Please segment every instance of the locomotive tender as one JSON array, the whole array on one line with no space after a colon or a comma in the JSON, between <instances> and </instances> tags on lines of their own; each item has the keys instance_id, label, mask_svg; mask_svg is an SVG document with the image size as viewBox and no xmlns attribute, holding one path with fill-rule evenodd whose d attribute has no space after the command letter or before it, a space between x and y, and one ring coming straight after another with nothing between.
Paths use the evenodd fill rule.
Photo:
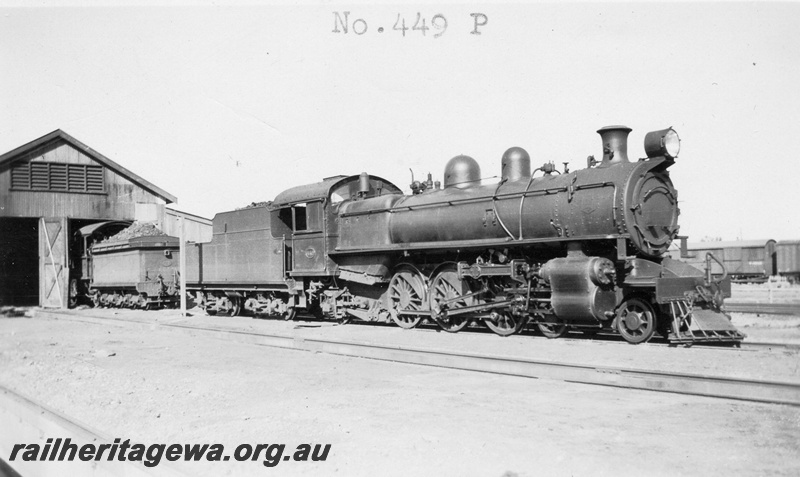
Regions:
<instances>
[{"instance_id":1,"label":"locomotive tender","mask_svg":"<svg viewBox=\"0 0 800 477\"><path fill-rule=\"evenodd\" d=\"M238 314L243 311L292 319L299 309L336 320L392 321L404 328L413 328L424 320L433 320L444 330L454 332L481 321L499 335L511 335L532 322L548 337L560 337L569 327L589 331L614 330L631 343L646 342L657 330L675 344L702 341L740 342L744 337L720 309L723 297L730 296L730 280L667 257L666 253L678 231L678 200L667 169L675 163L680 143L676 133L670 128L646 134L644 158L632 163L627 156L628 127L612 126L599 129L603 148L602 161L589 156L586 169L560 172L549 162L531 172L530 156L521 148L510 148L502 157L500 182L484 184L478 162L467 156L456 156L446 164L442 186L430 180L412 183L410 196L385 179L371 175L337 176L283 191L270 204L217 214L213 221L213 241L187 246L187 290L208 313Z\"/></svg>"},{"instance_id":2,"label":"locomotive tender","mask_svg":"<svg viewBox=\"0 0 800 477\"><path fill-rule=\"evenodd\" d=\"M82 227L73 235L77 246L82 252L79 270L70 271L69 303L72 308L87 300L96 306L124 307L149 309L164 306L174 306L179 303L178 277L179 249L178 239L161 233L152 224L148 227L159 235L134 235L121 238L116 234L124 232L134 225L129 221L103 221Z\"/></svg>"}]
</instances>

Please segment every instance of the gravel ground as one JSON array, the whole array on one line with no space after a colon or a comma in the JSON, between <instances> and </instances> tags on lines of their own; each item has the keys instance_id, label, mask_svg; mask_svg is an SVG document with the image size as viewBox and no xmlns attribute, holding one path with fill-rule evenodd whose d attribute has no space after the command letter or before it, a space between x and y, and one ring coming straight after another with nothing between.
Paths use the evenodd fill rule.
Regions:
<instances>
[{"instance_id":1,"label":"gravel ground","mask_svg":"<svg viewBox=\"0 0 800 477\"><path fill-rule=\"evenodd\" d=\"M206 336L191 336L155 327L137 329L37 318L0 318L0 382L108 434L145 443L223 443L230 449L241 443L286 443L288 449L302 443L332 444L326 462L283 462L270 469L257 462L188 463L182 466L188 473L206 475L435 475L450 476L629 475L800 475L800 408L767 405L439 369L233 343ZM591 342L562 345L540 338L532 339L573 355L579 349L641 350L647 348L614 344L603 346ZM462 347L479 340L510 345L516 341L477 334L463 336L421 331L417 334L446 342L462 337ZM742 353L732 350L705 350L719 353L720 362L738 354L775 356L797 364L797 354ZM414 336L414 332L372 327L350 327L350 332L406 336ZM292 327L297 324L229 317L230 323L248 327L270 325ZM143 321L182 319L167 311L148 315ZM704 350L654 348L650 351L695 352ZM299 328L319 332L322 328Z\"/></svg>"},{"instance_id":2,"label":"gravel ground","mask_svg":"<svg viewBox=\"0 0 800 477\"><path fill-rule=\"evenodd\" d=\"M201 310L191 310L191 317L181 317L178 310L162 310L153 312L119 309L69 310L68 316L83 316L139 322L148 327L158 323L183 324L308 339L328 339L481 354L547 361L558 361L579 364L631 369L660 370L698 374L711 374L720 376L793 382L800 382L800 326L800 317L795 318L775 315L760 317L752 315L747 322L743 316L733 316L735 324L747 333L749 341L793 342L799 345L795 348L766 350L669 347L655 342L637 346L629 345L617 336L602 336L597 340L587 339L580 333L571 334L577 338L551 340L531 333L503 338L484 329L454 334L443 332L434 326L411 330L405 330L393 325L350 324L341 326L334 322L305 319L288 322L272 319L254 319L250 317L205 316ZM64 313L39 313L43 317L56 317Z\"/></svg>"},{"instance_id":3,"label":"gravel ground","mask_svg":"<svg viewBox=\"0 0 800 477\"><path fill-rule=\"evenodd\" d=\"M747 335L749 341L774 342L789 343L800 344L800 316L784 315L771 315L748 313L734 313L732 317L734 325Z\"/></svg>"}]
</instances>

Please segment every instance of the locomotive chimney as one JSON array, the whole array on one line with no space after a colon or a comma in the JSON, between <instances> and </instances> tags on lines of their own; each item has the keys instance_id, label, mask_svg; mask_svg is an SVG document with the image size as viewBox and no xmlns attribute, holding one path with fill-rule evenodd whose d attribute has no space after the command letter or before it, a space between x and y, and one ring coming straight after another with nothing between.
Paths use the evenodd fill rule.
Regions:
<instances>
[{"instance_id":1,"label":"locomotive chimney","mask_svg":"<svg viewBox=\"0 0 800 477\"><path fill-rule=\"evenodd\" d=\"M609 126L601 128L597 132L601 137L603 149L603 159L601 165L606 165L620 163L625 163L629 162L627 155L627 138L632 129L625 126L617 125L619 126Z\"/></svg>"},{"instance_id":2,"label":"locomotive chimney","mask_svg":"<svg viewBox=\"0 0 800 477\"><path fill-rule=\"evenodd\" d=\"M531 175L530 168L530 156L523 148L517 147L511 147L503 154L501 162L501 176L502 180L512 182L523 178L528 179Z\"/></svg>"}]
</instances>

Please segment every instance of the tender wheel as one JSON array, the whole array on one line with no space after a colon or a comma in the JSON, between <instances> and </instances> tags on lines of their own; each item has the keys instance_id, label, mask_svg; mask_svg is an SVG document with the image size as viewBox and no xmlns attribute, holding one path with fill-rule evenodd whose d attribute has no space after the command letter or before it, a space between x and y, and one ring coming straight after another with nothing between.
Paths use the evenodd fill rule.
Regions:
<instances>
[{"instance_id":1,"label":"tender wheel","mask_svg":"<svg viewBox=\"0 0 800 477\"><path fill-rule=\"evenodd\" d=\"M411 267L403 267L395 273L390 282L389 287L389 300L390 308L389 313L393 321L402 328L409 329L416 327L421 321L423 317L422 315L407 315L398 313L402 310L423 310L425 301L425 289L423 277L418 271Z\"/></svg>"},{"instance_id":2,"label":"tender wheel","mask_svg":"<svg viewBox=\"0 0 800 477\"><path fill-rule=\"evenodd\" d=\"M457 271L455 264L450 264L438 273L430 288L430 303L431 315L443 330L450 332L457 332L465 328L470 323L470 317L466 314L450 316L448 311L474 305L475 297L468 297L447 303L447 302L471 293L469 286L466 282L458 278Z\"/></svg>"},{"instance_id":3,"label":"tender wheel","mask_svg":"<svg viewBox=\"0 0 800 477\"><path fill-rule=\"evenodd\" d=\"M240 314L242 306L241 300L235 297L231 298L226 297L222 297L217 300L215 307L206 310L207 314L213 315L219 313L225 314L231 316L236 316Z\"/></svg>"},{"instance_id":4,"label":"tender wheel","mask_svg":"<svg viewBox=\"0 0 800 477\"><path fill-rule=\"evenodd\" d=\"M78 304L78 279L71 279L69 287L69 295L68 308L75 308Z\"/></svg>"},{"instance_id":5,"label":"tender wheel","mask_svg":"<svg viewBox=\"0 0 800 477\"><path fill-rule=\"evenodd\" d=\"M617 310L617 330L628 343L637 344L647 342L653 335L656 329L656 316L652 307L646 302L637 298L632 298L625 301Z\"/></svg>"},{"instance_id":6,"label":"tender wheel","mask_svg":"<svg viewBox=\"0 0 800 477\"><path fill-rule=\"evenodd\" d=\"M487 327L500 336L509 336L518 332L524 327L527 322L527 318L525 317L519 316L507 311L502 312L495 312L485 319L484 321Z\"/></svg>"},{"instance_id":7,"label":"tender wheel","mask_svg":"<svg viewBox=\"0 0 800 477\"><path fill-rule=\"evenodd\" d=\"M243 307L242 300L242 299L238 297L235 297L231 299L232 307L230 312L230 316L239 316L241 313Z\"/></svg>"},{"instance_id":8,"label":"tender wheel","mask_svg":"<svg viewBox=\"0 0 800 477\"><path fill-rule=\"evenodd\" d=\"M135 301L134 307L142 309L146 309L148 305L148 301L146 296L142 294L143 295L138 295L136 302Z\"/></svg>"},{"instance_id":9,"label":"tender wheel","mask_svg":"<svg viewBox=\"0 0 800 477\"><path fill-rule=\"evenodd\" d=\"M101 297L101 293L97 291L93 291L95 292L90 293L90 297L93 306L98 308L102 306Z\"/></svg>"},{"instance_id":10,"label":"tender wheel","mask_svg":"<svg viewBox=\"0 0 800 477\"><path fill-rule=\"evenodd\" d=\"M251 297L244 301L243 307L245 311L257 317L260 317L259 308L259 301L255 298Z\"/></svg>"},{"instance_id":11,"label":"tender wheel","mask_svg":"<svg viewBox=\"0 0 800 477\"><path fill-rule=\"evenodd\" d=\"M559 338L565 334L567 330L567 325L562 323L558 324L538 323L537 326L541 333L546 337L550 339L554 339Z\"/></svg>"},{"instance_id":12,"label":"tender wheel","mask_svg":"<svg viewBox=\"0 0 800 477\"><path fill-rule=\"evenodd\" d=\"M289 307L282 315L283 319L286 321L290 321L294 320L297 315L297 309L294 307Z\"/></svg>"}]
</instances>

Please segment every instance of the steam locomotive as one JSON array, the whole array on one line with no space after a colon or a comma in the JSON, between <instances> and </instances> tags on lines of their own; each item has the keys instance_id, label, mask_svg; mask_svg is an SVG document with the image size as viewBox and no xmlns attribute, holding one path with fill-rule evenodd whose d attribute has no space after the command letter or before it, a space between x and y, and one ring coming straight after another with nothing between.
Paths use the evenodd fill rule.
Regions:
<instances>
[{"instance_id":1,"label":"steam locomotive","mask_svg":"<svg viewBox=\"0 0 800 477\"><path fill-rule=\"evenodd\" d=\"M471 156L456 156L446 164L442 184L431 179L412 182L410 196L385 179L367 174L329 177L320 182L287 189L268 204L216 214L211 242L187 245L186 290L208 314L254 314L292 319L300 309L328 319L394 322L402 328L413 328L427 320L452 333L482 323L503 337L535 324L547 337L557 338L570 329L615 331L630 343L647 342L657 331L673 343L708 341L739 343L744 337L721 310L723 298L730 295L730 279L711 273L711 254L705 271L695 268L665 254L678 233L678 199L667 169L674 165L681 142L672 128L647 133L644 143L646 157L632 163L627 156L627 138L631 128L612 125L598 130L604 151L601 161L589 156L586 169L560 171L550 162L532 170L529 154L522 148L512 147L502 155L499 183L484 183L479 165ZM159 303L179 292L162 269ZM114 252L107 247L99 255L113 260ZM134 305L149 303L139 297L128 300Z\"/></svg>"}]
</instances>

